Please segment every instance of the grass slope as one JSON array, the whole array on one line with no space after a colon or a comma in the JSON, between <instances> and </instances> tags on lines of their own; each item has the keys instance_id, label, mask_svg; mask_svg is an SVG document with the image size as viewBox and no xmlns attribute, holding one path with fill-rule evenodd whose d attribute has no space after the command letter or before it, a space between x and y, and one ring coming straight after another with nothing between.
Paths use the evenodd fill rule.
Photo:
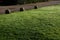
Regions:
<instances>
[{"instance_id":1,"label":"grass slope","mask_svg":"<svg viewBox=\"0 0 60 40\"><path fill-rule=\"evenodd\" d=\"M30 10L22 12L16 12L11 14L7 14L6 16L6 14L2 15L0 15L0 40L60 40L60 5L55 5L57 6L53 6L43 7L36 10L32 9L34 10Z\"/></svg>"}]
</instances>

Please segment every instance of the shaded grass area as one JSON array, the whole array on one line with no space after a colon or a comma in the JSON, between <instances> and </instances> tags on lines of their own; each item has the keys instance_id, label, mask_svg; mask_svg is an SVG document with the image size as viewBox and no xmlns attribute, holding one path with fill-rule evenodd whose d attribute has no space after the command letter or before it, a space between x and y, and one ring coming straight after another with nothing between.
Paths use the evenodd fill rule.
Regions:
<instances>
[{"instance_id":1,"label":"shaded grass area","mask_svg":"<svg viewBox=\"0 0 60 40\"><path fill-rule=\"evenodd\" d=\"M53 6L44 7L34 10L35 9L31 10L30 10L22 12L16 12L11 14L7 14L6 16L6 14L2 15L0 15L0 40L60 40L60 5L57 5Z\"/></svg>"}]
</instances>

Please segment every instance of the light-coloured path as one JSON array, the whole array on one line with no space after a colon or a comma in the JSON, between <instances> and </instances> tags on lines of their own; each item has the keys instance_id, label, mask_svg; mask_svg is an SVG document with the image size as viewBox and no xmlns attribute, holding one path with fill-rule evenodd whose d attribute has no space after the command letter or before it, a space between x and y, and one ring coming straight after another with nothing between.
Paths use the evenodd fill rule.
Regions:
<instances>
[{"instance_id":1,"label":"light-coloured path","mask_svg":"<svg viewBox=\"0 0 60 40\"><path fill-rule=\"evenodd\" d=\"M0 14L4 14L6 9L10 9L12 11L17 11L22 7L24 7L26 11L28 9L33 9L36 4L38 7L42 7L52 5L60 4L60 1L48 1L50 2L46 2L36 3L29 4L19 5L7 6L0 6Z\"/></svg>"}]
</instances>

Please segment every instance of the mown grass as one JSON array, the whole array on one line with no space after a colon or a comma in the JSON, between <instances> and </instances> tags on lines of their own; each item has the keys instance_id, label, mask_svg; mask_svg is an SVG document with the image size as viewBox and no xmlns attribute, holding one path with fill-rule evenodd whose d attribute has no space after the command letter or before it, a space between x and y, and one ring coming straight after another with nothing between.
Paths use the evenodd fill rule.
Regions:
<instances>
[{"instance_id":1,"label":"mown grass","mask_svg":"<svg viewBox=\"0 0 60 40\"><path fill-rule=\"evenodd\" d=\"M60 40L60 5L56 5L54 6L49 6L40 8L35 10L35 9L22 12L17 12L9 14L6 14L0 15L0 40Z\"/></svg>"}]
</instances>

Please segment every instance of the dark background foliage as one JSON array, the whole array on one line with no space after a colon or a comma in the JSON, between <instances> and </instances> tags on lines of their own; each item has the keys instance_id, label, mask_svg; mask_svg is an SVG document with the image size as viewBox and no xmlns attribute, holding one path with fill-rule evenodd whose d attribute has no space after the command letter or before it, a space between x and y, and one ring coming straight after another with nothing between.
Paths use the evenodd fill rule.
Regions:
<instances>
[{"instance_id":1,"label":"dark background foliage","mask_svg":"<svg viewBox=\"0 0 60 40\"><path fill-rule=\"evenodd\" d=\"M30 3L42 2L49 1L47 0L17 0L18 5L19 4L23 4Z\"/></svg>"},{"instance_id":2,"label":"dark background foliage","mask_svg":"<svg viewBox=\"0 0 60 40\"><path fill-rule=\"evenodd\" d=\"M44 2L49 0L2 0L1 2L0 0L0 5L11 5L22 4L33 3L40 2Z\"/></svg>"}]
</instances>

